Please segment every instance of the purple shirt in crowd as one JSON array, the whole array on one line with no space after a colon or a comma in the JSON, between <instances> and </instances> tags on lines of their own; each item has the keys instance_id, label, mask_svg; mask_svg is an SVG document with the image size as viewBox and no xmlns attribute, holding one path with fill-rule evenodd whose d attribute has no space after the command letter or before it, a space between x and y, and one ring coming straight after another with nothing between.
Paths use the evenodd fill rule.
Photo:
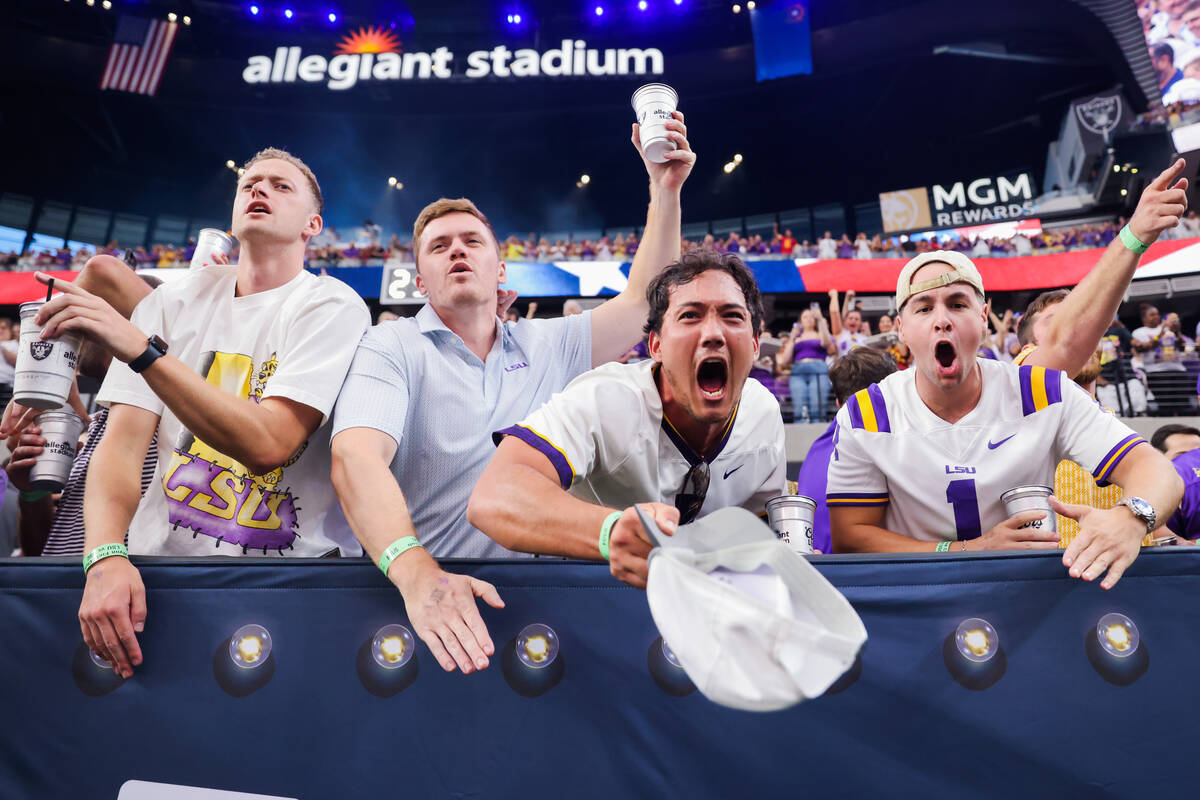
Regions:
<instances>
[{"instance_id":1,"label":"purple shirt in crowd","mask_svg":"<svg viewBox=\"0 0 1200 800\"><path fill-rule=\"evenodd\" d=\"M794 351L794 361L799 361L803 359L819 359L824 360L827 355L826 349L821 343L820 338L814 339L798 339L795 344Z\"/></svg>"},{"instance_id":2,"label":"purple shirt in crowd","mask_svg":"<svg viewBox=\"0 0 1200 800\"><path fill-rule=\"evenodd\" d=\"M827 476L830 461L834 448L834 437L837 427L837 421L833 420L827 429L811 446L801 466L797 480L798 486L797 493L813 499L815 504L813 544L814 549L827 554L831 552L831 537L829 515L826 499Z\"/></svg>"},{"instance_id":3,"label":"purple shirt in crowd","mask_svg":"<svg viewBox=\"0 0 1200 800\"><path fill-rule=\"evenodd\" d=\"M1173 459L1172 464L1184 482L1184 493L1179 507L1167 522L1167 526L1171 531L1184 538L1193 539L1200 537L1200 450L1194 450L1182 454Z\"/></svg>"}]
</instances>

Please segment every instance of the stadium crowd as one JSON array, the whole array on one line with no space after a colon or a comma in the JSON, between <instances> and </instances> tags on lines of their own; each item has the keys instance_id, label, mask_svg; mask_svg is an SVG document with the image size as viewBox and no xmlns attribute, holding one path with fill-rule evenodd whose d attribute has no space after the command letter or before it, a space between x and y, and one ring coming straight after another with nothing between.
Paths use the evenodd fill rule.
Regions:
<instances>
[{"instance_id":1,"label":"stadium crowd","mask_svg":"<svg viewBox=\"0 0 1200 800\"><path fill-rule=\"evenodd\" d=\"M789 228L769 235L729 233L720 237L709 234L698 240L680 239L683 251L701 247L737 254L744 260L908 258L930 250L954 250L978 258L991 258L1039 255L1107 247L1127 220L1109 221L1043 229L1031 234L1018 230L1010 236L983 236L957 232L891 236L878 233L834 236L831 230L815 241L796 239ZM326 229L306 248L306 264L315 267L377 266L389 262L413 263L412 242L394 234L382 242L380 227L368 220L345 241L334 227ZM636 255L639 241L635 232L575 240L511 235L500 242L502 258L507 262L629 261ZM125 251L119 240L93 250L87 246L0 253L0 269L11 271L78 270L95 254L122 256ZM185 246L161 244L131 248L139 268L183 268L189 266L196 244L191 238ZM1189 211L1178 228L1162 238L1200 237L1200 215Z\"/></svg>"},{"instance_id":2,"label":"stadium crowd","mask_svg":"<svg viewBox=\"0 0 1200 800\"><path fill-rule=\"evenodd\" d=\"M866 321L852 293L806 309L790 330L767 338L762 297L733 240L684 246L679 193L695 162L681 113L665 124L676 147L661 164L643 158L651 198L642 237L622 240L632 260L627 289L593 309L552 318L502 320L513 298L502 291L503 261L523 242L498 239L483 213L467 199L434 201L415 220L412 247L428 302L415 316L371 325L364 301L338 279L304 271L305 251L322 230L323 200L315 174L284 150L265 149L245 164L231 226L241 245L235 264L212 264L154 289L112 255L94 256L73 284L36 277L61 292L35 312L44 340L75 332L84 338L78 373L99 382L98 405L59 498L30 484L30 472L50 447L37 411L10 401L0 426L12 452L6 471L16 492L22 552L82 555L86 579L78 616L85 643L127 678L139 664L148 597L133 555L369 556L399 591L414 629L443 669L471 672L488 667L496 650L475 601L504 608L495 585L443 569L438 558L515 558L518 553L602 560L627 584L645 587L652 544L637 515L639 508L665 533L727 505L762 513L768 500L789 492L779 380L810 420L834 419L804 459L798 486L820 504L813 541L822 552L1058 548L1070 576L1113 587L1145 543L1200 538L1195 482L1183 467L1191 429L1170 430L1148 443L1092 399L1106 359L1144 371L1148 398L1159 393L1154 375L1187 370L1196 353L1175 316L1144 308L1141 327L1124 338L1112 324L1142 252L1185 217L1187 184L1181 159L1156 178L1083 281L1071 291L1044 293L1020 313L991 314L980 274L966 253L953 247L917 251L900 272L893 315ZM999 496L1009 488L1052 482L1063 469L1080 490L1057 489L1046 510L1009 514ZM975 476L947 487L940 443L960 452L955 472ZM1062 535L1037 525L1049 512L1073 523ZM77 381L65 403L86 417Z\"/></svg>"}]
</instances>

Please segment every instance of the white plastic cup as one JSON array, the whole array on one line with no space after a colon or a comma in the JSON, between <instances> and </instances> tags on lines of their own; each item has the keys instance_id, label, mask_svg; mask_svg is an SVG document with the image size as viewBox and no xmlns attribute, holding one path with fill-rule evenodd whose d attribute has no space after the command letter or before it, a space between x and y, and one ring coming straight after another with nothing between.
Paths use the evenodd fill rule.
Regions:
<instances>
[{"instance_id":1,"label":"white plastic cup","mask_svg":"<svg viewBox=\"0 0 1200 800\"><path fill-rule=\"evenodd\" d=\"M1053 492L1050 487L1035 485L1014 488L1002 494L1001 500L1005 505L1006 513L1009 518L1026 511L1046 511L1046 518L1025 523L1021 528L1035 528L1042 529L1052 532L1057 532L1057 517L1049 503L1049 498Z\"/></svg>"},{"instance_id":2,"label":"white plastic cup","mask_svg":"<svg viewBox=\"0 0 1200 800\"><path fill-rule=\"evenodd\" d=\"M665 154L676 149L676 145L667 135L666 121L673 119L673 112L677 109L678 97L676 91L670 86L660 83L649 83L637 89L632 96L632 104L639 127L640 142L644 156L653 163L663 163L667 161Z\"/></svg>"},{"instance_id":3,"label":"white plastic cup","mask_svg":"<svg viewBox=\"0 0 1200 800\"><path fill-rule=\"evenodd\" d=\"M798 554L812 554L814 550L813 538L814 534L815 501L807 496L799 495L781 495L767 501L766 506L769 524L781 540L787 543Z\"/></svg>"},{"instance_id":4,"label":"white plastic cup","mask_svg":"<svg viewBox=\"0 0 1200 800\"><path fill-rule=\"evenodd\" d=\"M214 254L218 252L228 257L231 252L234 242L233 238L220 229L204 228L199 231L197 242L190 264L190 269L196 269L200 267L217 263L214 259Z\"/></svg>"},{"instance_id":5,"label":"white plastic cup","mask_svg":"<svg viewBox=\"0 0 1200 800\"><path fill-rule=\"evenodd\" d=\"M46 441L42 454L38 455L30 474L31 490L61 492L70 474L77 452L78 442L84 428L84 420L71 410L43 411L37 416L36 423L41 429L41 435Z\"/></svg>"},{"instance_id":6,"label":"white plastic cup","mask_svg":"<svg viewBox=\"0 0 1200 800\"><path fill-rule=\"evenodd\" d=\"M76 373L81 335L75 332L67 332L54 339L40 339L42 328L34 320L45 301L26 302L19 306L20 326L19 346L15 368L13 400L24 406L41 410L57 409L66 404Z\"/></svg>"}]
</instances>

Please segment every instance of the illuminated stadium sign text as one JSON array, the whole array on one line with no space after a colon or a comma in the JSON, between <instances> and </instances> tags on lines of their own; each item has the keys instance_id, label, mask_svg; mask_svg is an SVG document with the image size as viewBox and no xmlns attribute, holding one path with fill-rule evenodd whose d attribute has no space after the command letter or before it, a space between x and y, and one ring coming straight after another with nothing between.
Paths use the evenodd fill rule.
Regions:
<instances>
[{"instance_id":1,"label":"illuminated stadium sign text","mask_svg":"<svg viewBox=\"0 0 1200 800\"><path fill-rule=\"evenodd\" d=\"M932 185L931 191L936 218L935 225L943 227L970 225L1002 219L1012 219L1034 213L1028 202L1033 198L1031 173L1022 173L1014 177L981 178L968 182L957 182L948 189L940 185Z\"/></svg>"},{"instance_id":2,"label":"illuminated stadium sign text","mask_svg":"<svg viewBox=\"0 0 1200 800\"><path fill-rule=\"evenodd\" d=\"M658 75L663 73L663 53L656 48L588 49L585 41L565 39L559 47L540 52L532 49L511 50L503 45L468 53L462 72L455 69L455 54L444 46L430 52L397 52L400 42L387 43L389 50L365 49L357 51L343 43L336 55L303 54L301 47L277 47L274 56L258 55L250 57L242 75L247 84L324 83L329 89L337 91L349 89L361 81L430 80L461 79L590 76Z\"/></svg>"}]
</instances>

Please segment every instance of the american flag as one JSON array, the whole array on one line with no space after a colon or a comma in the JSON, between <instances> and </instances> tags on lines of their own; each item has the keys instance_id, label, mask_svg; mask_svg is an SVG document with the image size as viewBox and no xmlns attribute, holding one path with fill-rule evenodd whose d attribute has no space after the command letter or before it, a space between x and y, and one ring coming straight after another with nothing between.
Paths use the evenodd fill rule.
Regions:
<instances>
[{"instance_id":1,"label":"american flag","mask_svg":"<svg viewBox=\"0 0 1200 800\"><path fill-rule=\"evenodd\" d=\"M118 20L117 27L99 88L151 95L156 95L177 30L177 23L123 15Z\"/></svg>"}]
</instances>

